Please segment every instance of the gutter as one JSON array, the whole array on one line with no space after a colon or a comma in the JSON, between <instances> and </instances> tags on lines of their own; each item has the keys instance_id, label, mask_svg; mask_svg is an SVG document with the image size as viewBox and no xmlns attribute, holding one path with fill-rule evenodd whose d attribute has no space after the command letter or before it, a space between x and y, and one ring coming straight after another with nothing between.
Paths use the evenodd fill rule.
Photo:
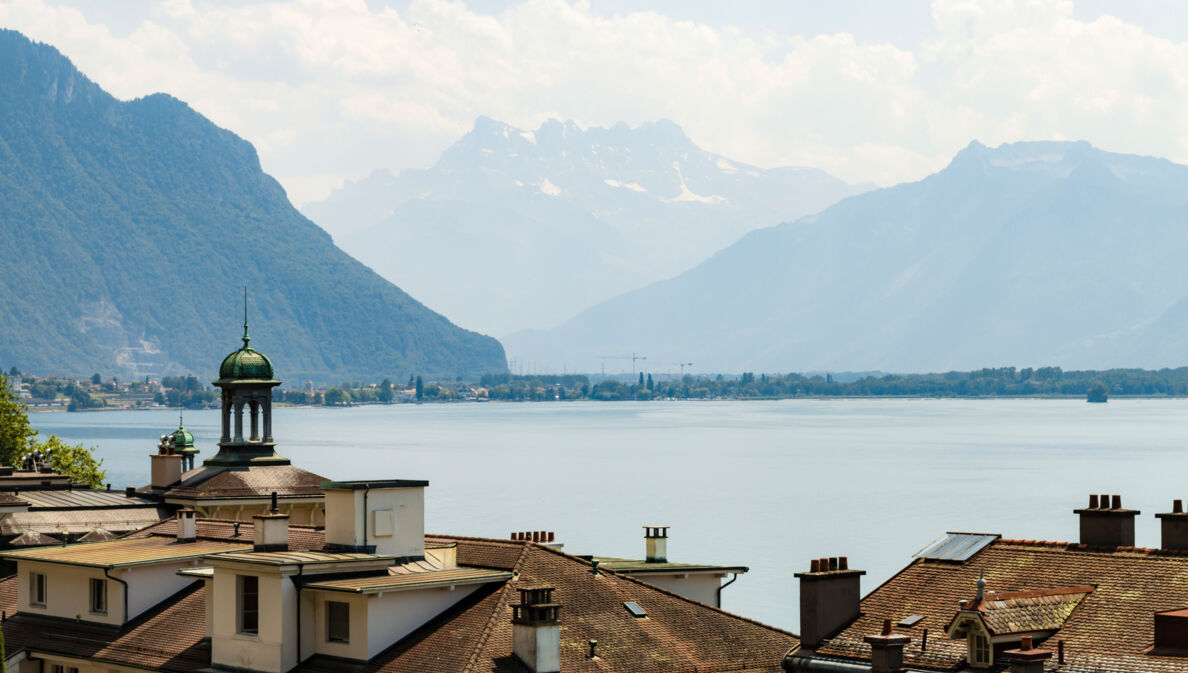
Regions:
<instances>
[{"instance_id":1,"label":"gutter","mask_svg":"<svg viewBox=\"0 0 1188 673\"><path fill-rule=\"evenodd\" d=\"M739 575L737 572L732 574L732 579L725 583L720 585L717 589L717 603L716 607L720 609L722 604L721 599L722 590L736 581Z\"/></svg>"},{"instance_id":2,"label":"gutter","mask_svg":"<svg viewBox=\"0 0 1188 673\"><path fill-rule=\"evenodd\" d=\"M300 666L302 662L302 630L301 615L303 608L301 597L302 582L294 581L297 594L296 597L296 610L297 608L296 623L297 632L296 639L296 649L297 647L296 658L297 666ZM304 562L298 566L297 578L301 578L304 568Z\"/></svg>"},{"instance_id":3,"label":"gutter","mask_svg":"<svg viewBox=\"0 0 1188 673\"><path fill-rule=\"evenodd\" d=\"M365 550L367 548L368 514L368 496L370 488L369 484L364 484L363 503L363 516L364 520L363 524L363 546Z\"/></svg>"},{"instance_id":4,"label":"gutter","mask_svg":"<svg viewBox=\"0 0 1188 673\"><path fill-rule=\"evenodd\" d=\"M821 659L812 654L801 656L793 655L790 650L782 659L781 666L786 673L871 673L872 668L870 663L864 663L834 659ZM904 673L928 673L920 669L905 668L901 669Z\"/></svg>"},{"instance_id":5,"label":"gutter","mask_svg":"<svg viewBox=\"0 0 1188 673\"><path fill-rule=\"evenodd\" d=\"M129 589L127 582L119 578L110 575L110 571L113 567L107 567L103 569L105 577L118 582L123 585L123 609L121 626L126 625L128 621Z\"/></svg>"}]
</instances>

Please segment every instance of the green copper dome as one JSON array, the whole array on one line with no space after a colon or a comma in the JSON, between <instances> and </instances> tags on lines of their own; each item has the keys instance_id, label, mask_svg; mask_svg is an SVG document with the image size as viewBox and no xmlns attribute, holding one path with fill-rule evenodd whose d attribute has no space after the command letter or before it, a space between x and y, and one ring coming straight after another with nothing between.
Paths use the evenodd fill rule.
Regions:
<instances>
[{"instance_id":1,"label":"green copper dome","mask_svg":"<svg viewBox=\"0 0 1188 673\"><path fill-rule=\"evenodd\" d=\"M220 380L273 380L273 368L271 363L265 355L249 347L245 343L244 347L226 356L220 367L219 374Z\"/></svg>"},{"instance_id":2,"label":"green copper dome","mask_svg":"<svg viewBox=\"0 0 1188 673\"><path fill-rule=\"evenodd\" d=\"M183 428L180 428L172 433L171 438L172 437L175 449L180 449L193 447L194 443L194 438L192 434Z\"/></svg>"}]
</instances>

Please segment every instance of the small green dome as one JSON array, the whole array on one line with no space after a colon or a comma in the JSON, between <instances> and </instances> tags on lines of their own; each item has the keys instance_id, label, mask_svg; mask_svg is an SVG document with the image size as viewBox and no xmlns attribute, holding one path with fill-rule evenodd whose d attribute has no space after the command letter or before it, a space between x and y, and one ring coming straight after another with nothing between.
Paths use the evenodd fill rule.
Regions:
<instances>
[{"instance_id":1,"label":"small green dome","mask_svg":"<svg viewBox=\"0 0 1188 673\"><path fill-rule=\"evenodd\" d=\"M273 380L273 368L271 363L265 355L249 347L245 343L244 347L226 356L220 367L219 376L220 380Z\"/></svg>"},{"instance_id":2,"label":"small green dome","mask_svg":"<svg viewBox=\"0 0 1188 673\"><path fill-rule=\"evenodd\" d=\"M194 444L194 436L188 431L181 427L175 431L171 435L175 449L193 448Z\"/></svg>"}]
</instances>

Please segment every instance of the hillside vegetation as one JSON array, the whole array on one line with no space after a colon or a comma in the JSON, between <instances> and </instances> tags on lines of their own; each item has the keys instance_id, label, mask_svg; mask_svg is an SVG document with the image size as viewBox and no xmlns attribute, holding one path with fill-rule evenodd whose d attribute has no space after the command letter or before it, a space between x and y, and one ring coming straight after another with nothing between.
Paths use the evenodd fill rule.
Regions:
<instances>
[{"instance_id":1,"label":"hillside vegetation","mask_svg":"<svg viewBox=\"0 0 1188 673\"><path fill-rule=\"evenodd\" d=\"M206 378L213 376L223 355L239 346L244 286L249 287L253 344L272 358L279 376L292 382L355 376L469 376L506 369L502 347L494 339L458 328L334 246L329 235L297 213L276 181L262 172L254 147L168 95L157 94L128 102L118 101L84 76L53 47L33 43L14 31L0 31L0 278L0 362L40 373L124 372L130 375L192 372Z\"/></svg>"}]
</instances>

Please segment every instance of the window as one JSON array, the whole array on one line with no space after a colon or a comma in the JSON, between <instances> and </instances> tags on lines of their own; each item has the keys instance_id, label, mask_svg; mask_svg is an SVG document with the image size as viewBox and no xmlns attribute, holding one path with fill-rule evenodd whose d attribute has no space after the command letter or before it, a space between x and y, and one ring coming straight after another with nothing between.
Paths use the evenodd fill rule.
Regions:
<instances>
[{"instance_id":1,"label":"window","mask_svg":"<svg viewBox=\"0 0 1188 673\"><path fill-rule=\"evenodd\" d=\"M333 601L326 601L327 640L330 642L349 643L349 603Z\"/></svg>"},{"instance_id":2,"label":"window","mask_svg":"<svg viewBox=\"0 0 1188 673\"><path fill-rule=\"evenodd\" d=\"M239 633L252 634L258 634L259 613L258 592L258 576L238 576L239 590Z\"/></svg>"},{"instance_id":3,"label":"window","mask_svg":"<svg viewBox=\"0 0 1188 673\"><path fill-rule=\"evenodd\" d=\"M35 572L30 574L30 588L29 599L31 604L36 606L45 607L46 603L46 592L47 579L45 574Z\"/></svg>"},{"instance_id":4,"label":"window","mask_svg":"<svg viewBox=\"0 0 1188 673\"><path fill-rule=\"evenodd\" d=\"M90 578L90 613L107 615L107 581L104 579Z\"/></svg>"},{"instance_id":5,"label":"window","mask_svg":"<svg viewBox=\"0 0 1188 673\"><path fill-rule=\"evenodd\" d=\"M972 655L973 663L978 664L990 664L990 653L989 642L985 635L978 634L972 635Z\"/></svg>"},{"instance_id":6,"label":"window","mask_svg":"<svg viewBox=\"0 0 1188 673\"><path fill-rule=\"evenodd\" d=\"M65 673L65 666L58 664L53 664L51 667L51 673Z\"/></svg>"}]
</instances>

